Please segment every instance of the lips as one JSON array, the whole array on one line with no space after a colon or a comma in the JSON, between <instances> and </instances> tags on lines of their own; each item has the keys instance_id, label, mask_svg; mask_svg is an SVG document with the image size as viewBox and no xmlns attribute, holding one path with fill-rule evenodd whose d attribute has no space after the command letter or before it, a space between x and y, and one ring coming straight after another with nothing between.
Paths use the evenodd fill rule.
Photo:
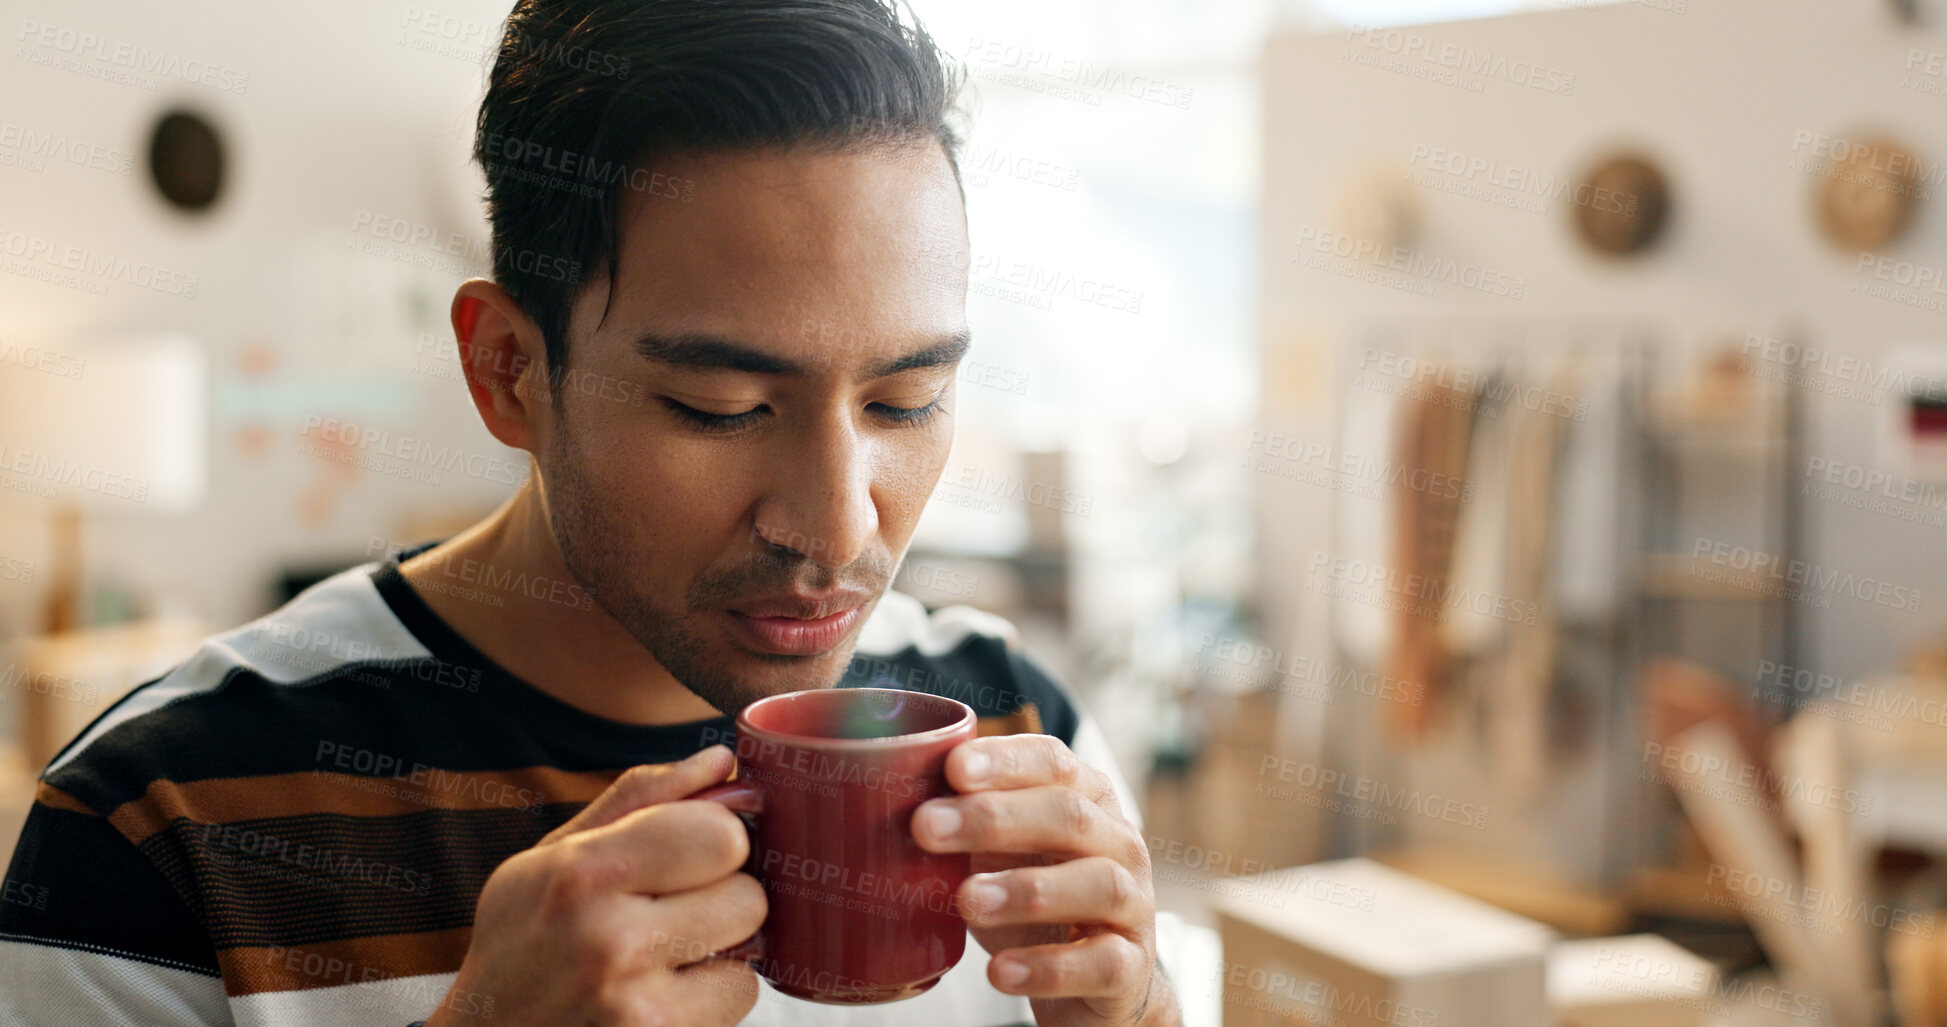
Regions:
<instances>
[{"instance_id":1,"label":"lips","mask_svg":"<svg viewBox=\"0 0 1947 1027\"><path fill-rule=\"evenodd\" d=\"M870 600L867 593L847 590L813 595L788 594L757 598L738 603L730 608L731 612L753 617L776 618L819 619L860 607Z\"/></svg>"},{"instance_id":2,"label":"lips","mask_svg":"<svg viewBox=\"0 0 1947 1027\"><path fill-rule=\"evenodd\" d=\"M837 645L854 627L869 597L861 593L840 592L816 596L787 595L751 600L727 611L731 620L756 648L779 655L813 655L825 652Z\"/></svg>"}]
</instances>

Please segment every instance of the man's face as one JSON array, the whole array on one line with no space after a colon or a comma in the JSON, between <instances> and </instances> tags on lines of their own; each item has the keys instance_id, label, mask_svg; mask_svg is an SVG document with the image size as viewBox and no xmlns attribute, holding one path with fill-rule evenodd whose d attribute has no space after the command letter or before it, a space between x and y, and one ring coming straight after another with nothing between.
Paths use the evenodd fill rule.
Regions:
<instances>
[{"instance_id":1,"label":"man's face","mask_svg":"<svg viewBox=\"0 0 1947 1027\"><path fill-rule=\"evenodd\" d=\"M670 188L624 189L613 297L605 275L593 275L571 313L566 377L558 404L537 425L537 457L553 533L572 573L685 686L727 714L769 694L835 684L847 665L859 628L887 586L949 452L956 365L966 339L967 242L961 197L943 150L932 145L837 154L796 151L738 151L662 160L655 170L694 183L685 202Z\"/></svg>"}]
</instances>

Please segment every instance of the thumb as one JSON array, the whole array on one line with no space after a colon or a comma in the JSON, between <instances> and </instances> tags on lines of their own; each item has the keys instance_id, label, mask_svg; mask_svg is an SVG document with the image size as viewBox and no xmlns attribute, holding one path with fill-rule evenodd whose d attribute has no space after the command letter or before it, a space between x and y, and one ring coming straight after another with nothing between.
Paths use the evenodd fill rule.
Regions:
<instances>
[{"instance_id":1,"label":"thumb","mask_svg":"<svg viewBox=\"0 0 1947 1027\"><path fill-rule=\"evenodd\" d=\"M604 826L644 807L682 799L704 788L725 780L735 765L735 758L727 746L719 744L704 749L676 763L638 765L625 771L602 793L572 818L541 839L537 845L545 845L572 834Z\"/></svg>"}]
</instances>

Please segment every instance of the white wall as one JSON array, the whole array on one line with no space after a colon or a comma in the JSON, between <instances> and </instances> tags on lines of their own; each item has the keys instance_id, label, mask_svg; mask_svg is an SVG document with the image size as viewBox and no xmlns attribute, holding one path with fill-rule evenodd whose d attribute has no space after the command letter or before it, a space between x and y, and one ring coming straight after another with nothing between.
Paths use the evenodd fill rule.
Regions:
<instances>
[{"instance_id":1,"label":"white wall","mask_svg":"<svg viewBox=\"0 0 1947 1027\"><path fill-rule=\"evenodd\" d=\"M1855 258L1822 242L1810 216L1816 177L1791 166L1801 132L1859 137L1867 126L1889 129L1932 161L1947 160L1947 79L1926 77L1927 92L1906 75L1909 54L1947 51L1947 29L1899 26L1882 4L1834 4L1816 0L1691 0L1680 14L1668 4L1626 3L1400 29L1417 49L1403 72L1360 64L1353 56L1398 57L1346 33L1276 38L1264 55L1267 136L1261 268L1266 360L1264 428L1329 441L1336 412L1337 348L1373 318L1422 315L1524 318L1594 315L1645 318L1680 346L1798 326L1811 344L1873 362L1901 340L1947 340L1947 313L1856 293ZM1572 240L1566 204L1542 216L1411 185L1427 215L1421 251L1522 276L1526 290L1519 301L1440 284L1431 297L1296 266L1301 230L1343 227L1335 208L1351 176L1402 181L1417 146L1443 148L1552 175L1573 175L1611 144L1638 144L1658 157L1674 185L1675 213L1656 252L1624 266L1597 260ZM1804 558L1825 568L1924 589L1920 611L1906 614L1845 597L1802 612L1806 662L1817 670L1850 678L1888 667L1947 618L1947 529L1808 499ZM1329 539L1328 493L1263 477L1258 508L1268 568L1262 595L1278 641L1298 652L1325 653L1325 616L1303 589L1303 559ZM1807 389L1807 456L1874 465L1877 407ZM1947 214L1936 199L1890 256L1947 270ZM1477 75L1479 89L1424 78L1442 66L1417 55L1461 52L1507 71ZM1516 85L1519 61L1574 77L1568 94ZM1298 710L1295 738L1303 742L1307 711Z\"/></svg>"},{"instance_id":2,"label":"white wall","mask_svg":"<svg viewBox=\"0 0 1947 1027\"><path fill-rule=\"evenodd\" d=\"M1902 85L1909 51L1947 52L1947 29L1899 27L1879 5L1708 0L1679 15L1629 3L1400 30L1481 53L1539 62L1576 75L1568 98L1493 80L1479 94L1348 63L1341 55L1366 48L1342 35L1279 38L1267 52L1267 164L1262 254L1266 347L1302 357L1312 411L1275 410L1285 393L1267 392L1267 416L1326 418L1333 345L1366 318L1383 315L1449 314L1543 318L1591 313L1652 319L1681 344L1801 324L1809 343L1873 362L1904 339L1947 341L1947 314L1855 293L1855 259L1823 243L1810 218L1815 176L1789 168L1797 132L1860 136L1857 126L1885 126L1931 161L1947 161L1947 98ZM1292 266L1300 226L1333 226L1332 201L1354 168L1400 177L1416 144L1442 146L1546 173L1571 174L1609 141L1639 142L1660 156L1672 180L1677 208L1660 249L1627 267L1597 261L1571 240L1565 208L1543 218L1419 188L1429 219L1422 250L1523 275L1527 291L1520 301L1445 287L1432 299ZM1809 560L1927 589L1918 615L1896 615L1857 600L1807 612L1810 651L1825 670L1849 676L1882 668L1947 618L1947 531L1833 504L1806 502ZM1808 455L1873 465L1877 407L1807 389ZM1888 256L1933 268L1947 267L1947 212L1936 199Z\"/></svg>"},{"instance_id":3,"label":"white wall","mask_svg":"<svg viewBox=\"0 0 1947 1027\"><path fill-rule=\"evenodd\" d=\"M299 516L306 492L332 479L332 465L297 451L307 417L337 417L484 458L524 460L486 435L457 381L412 371L418 329L442 333L453 285L485 268L458 263L485 250L461 241L457 260L419 244L403 259L347 252L355 241L385 242L353 231L360 210L474 238L485 232L459 169L480 93L484 58L506 2L433 0L424 5L365 0L328 4L141 4L67 0L9 5L0 75L0 120L11 132L61 135L138 157L136 171L124 177L47 161L43 170L0 164L0 230L165 266L197 277L194 300L110 281L103 296L0 272L0 340L70 349L98 337L155 329L187 329L207 343L210 359L209 492L202 512L158 517L109 510L89 521L89 560L143 589L168 593L190 612L227 624L262 610L269 574L285 561L362 555L370 538L425 510L487 506L508 490L505 483L447 473L437 486L367 469L348 482L315 524ZM228 190L211 216L188 220L165 208L140 166L152 118L177 100L203 112L224 130L231 158ZM77 48L84 32L162 63L153 91L37 63L55 57L98 71L123 69ZM0 494L1 549L44 561L44 501ZM35 589L0 588L1 627L30 627ZM166 74L209 64L248 76L240 90L226 91ZM86 372L76 381L31 374L32 387L86 394ZM43 45L29 22L56 27L52 45Z\"/></svg>"}]
</instances>

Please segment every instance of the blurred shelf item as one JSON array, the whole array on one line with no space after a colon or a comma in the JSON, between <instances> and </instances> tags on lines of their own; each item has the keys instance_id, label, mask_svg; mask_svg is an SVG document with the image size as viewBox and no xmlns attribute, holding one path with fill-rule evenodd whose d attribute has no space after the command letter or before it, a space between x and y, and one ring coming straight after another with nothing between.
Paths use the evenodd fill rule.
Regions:
<instances>
[{"instance_id":1,"label":"blurred shelf item","mask_svg":"<svg viewBox=\"0 0 1947 1027\"><path fill-rule=\"evenodd\" d=\"M1894 1009L1899 1027L1947 1027L1947 933L1902 934L1889 937L1887 960ZM1947 910L1933 910L1936 920L1947 919Z\"/></svg>"},{"instance_id":2,"label":"blurred shelf item","mask_svg":"<svg viewBox=\"0 0 1947 1027\"><path fill-rule=\"evenodd\" d=\"M1802 583L1790 581L1802 529L1793 481L1803 440L1800 393L1758 373L1758 367L1739 350L1740 339L1729 336L1689 367L1669 367L1669 377L1651 392L1644 438L1648 448L1650 512L1640 570L1644 659L1673 655L1706 665L1745 667L1758 658L1798 666L1795 595ZM1741 630L1717 630L1701 638L1684 629L1699 603L1746 604L1755 618Z\"/></svg>"},{"instance_id":3,"label":"blurred shelf item","mask_svg":"<svg viewBox=\"0 0 1947 1027\"><path fill-rule=\"evenodd\" d=\"M1859 852L1846 837L1845 812L1827 808L1834 817L1791 815L1792 802L1786 801L1787 816L1799 827L1803 855L1774 815L1759 775L1722 776L1721 768L1749 765L1749 758L1725 722L1715 718L1702 721L1669 739L1669 748L1695 757L1681 762L1671 783L1685 813L1709 853L1713 865L1732 881L1761 882L1757 888L1745 888L1737 903L1779 975L1790 989L1822 999L1837 1023L1861 1027L1881 1022L1886 996L1876 985L1875 946L1877 932L1864 923L1826 922L1818 905L1807 909L1805 896L1816 895L1840 910L1865 908L1869 899L1863 869L1840 851ZM1846 782L1828 747L1812 745L1813 751L1779 760L1788 779L1794 776L1828 797L1844 793ZM1794 720L1793 727L1824 718Z\"/></svg>"},{"instance_id":4,"label":"blurred shelf item","mask_svg":"<svg viewBox=\"0 0 1947 1027\"><path fill-rule=\"evenodd\" d=\"M1016 560L947 550L916 547L908 550L892 583L892 588L916 598L931 608L962 604L992 612L1011 621L1020 621L1025 617L1023 573Z\"/></svg>"},{"instance_id":5,"label":"blurred shelf item","mask_svg":"<svg viewBox=\"0 0 1947 1027\"><path fill-rule=\"evenodd\" d=\"M1762 454L1789 443L1790 439L1780 428L1752 418L1733 420L1720 416L1703 417L1691 412L1674 412L1666 409L1653 414L1644 425L1647 435L1660 445L1695 451L1700 454L1718 453L1732 457Z\"/></svg>"},{"instance_id":6,"label":"blurred shelf item","mask_svg":"<svg viewBox=\"0 0 1947 1027\"><path fill-rule=\"evenodd\" d=\"M1782 773L1796 773L1841 790L1840 794L1871 798L1870 804L1858 803L1837 821L1853 839L1847 847L1861 859L1882 847L1895 846L1922 852L1947 862L1947 682L1920 676L1888 675L1861 679L1846 695L1794 719L1778 734L1775 759ZM1797 822L1831 808L1800 791L1787 797L1783 810Z\"/></svg>"},{"instance_id":7,"label":"blurred shelf item","mask_svg":"<svg viewBox=\"0 0 1947 1027\"><path fill-rule=\"evenodd\" d=\"M1730 337L1698 367L1673 386L1659 391L1650 404L1648 423L1652 430L1688 434L1712 432L1730 435L1783 436L1789 432L1789 411L1780 404L1784 391L1776 381L1755 375L1755 365L1739 351L1737 338Z\"/></svg>"},{"instance_id":8,"label":"blurred shelf item","mask_svg":"<svg viewBox=\"0 0 1947 1027\"><path fill-rule=\"evenodd\" d=\"M1632 874L1626 889L1627 903L1637 913L1727 924L1742 923L1744 916L1737 904L1737 897L1724 886L1722 874L1713 875L1709 864L1683 864L1685 865L1641 867Z\"/></svg>"},{"instance_id":9,"label":"blurred shelf item","mask_svg":"<svg viewBox=\"0 0 1947 1027\"><path fill-rule=\"evenodd\" d=\"M1321 846L1309 822L1291 815L1292 801L1259 786L1265 781L1261 768L1266 755L1277 751L1275 737L1278 693L1265 691L1232 696L1199 691L1191 701L1199 738L1194 760L1156 773L1148 781L1144 824L1149 836L1176 839L1264 866L1281 866L1313 859Z\"/></svg>"},{"instance_id":10,"label":"blurred shelf item","mask_svg":"<svg viewBox=\"0 0 1947 1027\"><path fill-rule=\"evenodd\" d=\"M1777 589L1791 585L1789 581L1748 570L1739 570L1684 553L1648 553L1643 558L1642 592L1649 598L1665 600L1771 603L1780 599Z\"/></svg>"}]
</instances>

